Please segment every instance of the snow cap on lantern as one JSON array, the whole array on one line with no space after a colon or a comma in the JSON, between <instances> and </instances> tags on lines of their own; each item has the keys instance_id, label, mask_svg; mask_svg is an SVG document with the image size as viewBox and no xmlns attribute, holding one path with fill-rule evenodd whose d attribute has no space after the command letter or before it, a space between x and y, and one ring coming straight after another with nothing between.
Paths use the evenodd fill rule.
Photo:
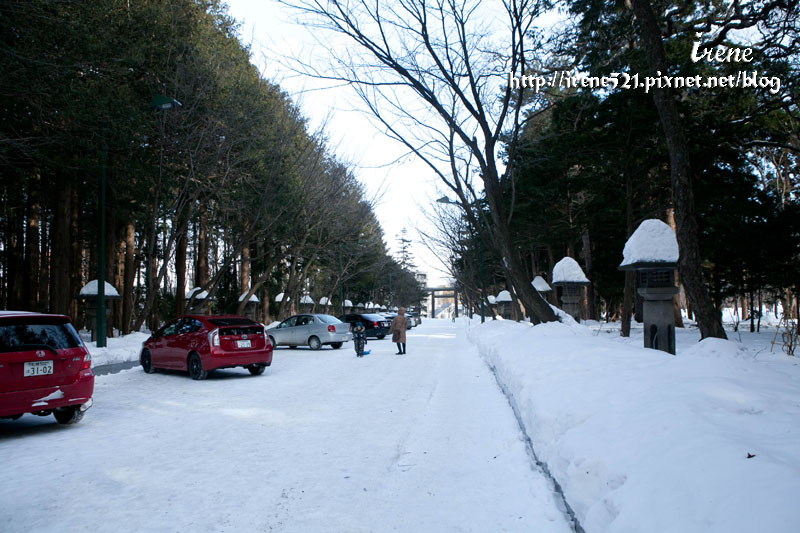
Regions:
<instances>
[{"instance_id":1,"label":"snow cap on lantern","mask_svg":"<svg viewBox=\"0 0 800 533\"><path fill-rule=\"evenodd\" d=\"M647 219L642 222L627 241L623 250L623 260L619 267L620 270L626 270L652 267L657 268L673 268L678 264L679 250L674 230L668 225L659 219Z\"/></svg>"},{"instance_id":2,"label":"snow cap on lantern","mask_svg":"<svg viewBox=\"0 0 800 533\"><path fill-rule=\"evenodd\" d=\"M573 284L579 284L584 285L590 283L577 261L570 257L564 257L553 267L553 280L552 282L554 286Z\"/></svg>"},{"instance_id":3,"label":"snow cap on lantern","mask_svg":"<svg viewBox=\"0 0 800 533\"><path fill-rule=\"evenodd\" d=\"M540 293L552 292L552 288L548 284L545 279L541 276L537 275L531 283L535 290L536 290Z\"/></svg>"},{"instance_id":4,"label":"snow cap on lantern","mask_svg":"<svg viewBox=\"0 0 800 533\"><path fill-rule=\"evenodd\" d=\"M511 296L509 291L505 290L499 292L495 298L495 302L497 303L506 302L511 302L512 300Z\"/></svg>"}]
</instances>

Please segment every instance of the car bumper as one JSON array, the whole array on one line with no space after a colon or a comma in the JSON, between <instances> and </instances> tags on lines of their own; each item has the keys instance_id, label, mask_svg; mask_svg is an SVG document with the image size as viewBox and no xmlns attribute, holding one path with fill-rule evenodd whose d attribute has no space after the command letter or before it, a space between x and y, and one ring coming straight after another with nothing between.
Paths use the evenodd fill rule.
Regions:
<instances>
[{"instance_id":1,"label":"car bumper","mask_svg":"<svg viewBox=\"0 0 800 533\"><path fill-rule=\"evenodd\" d=\"M347 342L352 340L352 333L329 333L326 335L322 335L320 339L323 344L330 344L334 343Z\"/></svg>"},{"instance_id":2,"label":"car bumper","mask_svg":"<svg viewBox=\"0 0 800 533\"><path fill-rule=\"evenodd\" d=\"M76 405L87 405L86 409L91 406L94 386L94 377L90 369L81 371L78 379L70 384L42 388L0 393L0 417L11 416L42 411L49 411L61 407Z\"/></svg>"},{"instance_id":3,"label":"car bumper","mask_svg":"<svg viewBox=\"0 0 800 533\"><path fill-rule=\"evenodd\" d=\"M267 366L271 365L273 355L273 351L271 348L267 350L259 350L243 352L242 351L236 352L214 351L207 357L202 358L203 370L209 370L241 366L247 366L255 364L263 364Z\"/></svg>"}]
</instances>

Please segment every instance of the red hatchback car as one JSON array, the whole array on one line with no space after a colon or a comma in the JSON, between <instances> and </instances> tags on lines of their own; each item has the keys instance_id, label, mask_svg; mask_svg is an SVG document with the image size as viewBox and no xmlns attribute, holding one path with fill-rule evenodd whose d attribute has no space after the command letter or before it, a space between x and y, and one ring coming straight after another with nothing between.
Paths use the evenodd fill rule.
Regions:
<instances>
[{"instance_id":1,"label":"red hatchback car","mask_svg":"<svg viewBox=\"0 0 800 533\"><path fill-rule=\"evenodd\" d=\"M0 418L17 419L27 412L46 417L52 413L60 424L73 424L81 420L85 412L93 403L94 378L91 368L91 356L67 316L14 311L0 311Z\"/></svg>"},{"instance_id":2,"label":"red hatchback car","mask_svg":"<svg viewBox=\"0 0 800 533\"><path fill-rule=\"evenodd\" d=\"M140 356L140 363L145 373L152 373L159 369L167 369L187 371L192 379L199 380L205 379L210 370L242 366L246 368L254 375L260 375L272 363L273 348L268 339L263 325L244 317L228 315L213 316L205 315L191 315L179 317L165 324L145 341Z\"/></svg>"}]
</instances>

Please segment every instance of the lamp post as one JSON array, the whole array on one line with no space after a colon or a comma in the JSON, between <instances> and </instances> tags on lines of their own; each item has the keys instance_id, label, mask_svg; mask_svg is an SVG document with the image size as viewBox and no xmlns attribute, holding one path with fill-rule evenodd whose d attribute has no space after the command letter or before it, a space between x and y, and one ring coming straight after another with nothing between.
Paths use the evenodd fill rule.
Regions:
<instances>
[{"instance_id":1,"label":"lamp post","mask_svg":"<svg viewBox=\"0 0 800 533\"><path fill-rule=\"evenodd\" d=\"M105 326L100 328L101 315L103 323L105 322L104 288L104 276L105 262L104 257L101 257L102 267L98 275L98 316L97 320L98 334L98 348L100 345L100 335L102 335L103 341L103 346L105 346ZM165 111L175 109L182 106L180 102L173 98L162 95L154 95L151 100L150 109L157 112ZM159 120L160 133L161 156L159 160L159 173L163 172L164 130L164 119ZM152 282L153 272L148 277L148 298L151 297L149 291L154 289ZM104 233L104 212L101 215L101 233ZM104 185L101 189L102 193L103 203L102 210L105 211L104 194ZM104 237L101 237L100 251L104 249ZM105 178L105 163L103 166L103 181Z\"/></svg>"},{"instance_id":2,"label":"lamp post","mask_svg":"<svg viewBox=\"0 0 800 533\"><path fill-rule=\"evenodd\" d=\"M479 259L479 273L481 289L480 287L480 301L481 323L485 323L485 291L483 271L483 250L482 241L479 236L477 240ZM437 203L452 205L461 207L461 204L458 203L451 200L445 196L444 196L436 200ZM456 302L456 309L457 307L457 300Z\"/></svg>"},{"instance_id":3,"label":"lamp post","mask_svg":"<svg viewBox=\"0 0 800 533\"><path fill-rule=\"evenodd\" d=\"M106 347L107 343L106 332L105 278L105 270L106 266L105 255L105 206L106 170L107 148L105 139L103 138L101 152L101 167L98 197L99 236L98 249L97 295L96 336L96 344L98 348Z\"/></svg>"}]
</instances>

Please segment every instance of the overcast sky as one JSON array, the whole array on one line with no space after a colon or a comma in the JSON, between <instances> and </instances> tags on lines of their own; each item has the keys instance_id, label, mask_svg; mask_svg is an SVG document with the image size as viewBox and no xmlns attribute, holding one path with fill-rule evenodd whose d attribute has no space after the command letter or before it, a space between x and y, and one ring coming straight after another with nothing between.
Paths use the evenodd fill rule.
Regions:
<instances>
[{"instance_id":1,"label":"overcast sky","mask_svg":"<svg viewBox=\"0 0 800 533\"><path fill-rule=\"evenodd\" d=\"M295 15L290 9L268 0L227 0L230 14L242 24L240 35L243 42L251 47L254 62L266 78L279 84L294 100L308 118L312 129L325 125L331 148L339 158L352 163L356 175L365 186L369 196L379 198L375 210L391 251L396 252L397 236L405 227L413 240L412 251L419 270L428 275L429 285L446 284L446 277L441 272L441 263L419 240L416 228L430 229L429 215L426 210L434 199L444 195L437 188L437 180L426 166L404 152L401 146L383 136L357 108L360 103L349 87L331 88L322 81L299 76L286 66L286 58L302 57L312 61L327 54L308 29L293 22ZM334 39L325 41L328 46L343 46Z\"/></svg>"}]
</instances>

